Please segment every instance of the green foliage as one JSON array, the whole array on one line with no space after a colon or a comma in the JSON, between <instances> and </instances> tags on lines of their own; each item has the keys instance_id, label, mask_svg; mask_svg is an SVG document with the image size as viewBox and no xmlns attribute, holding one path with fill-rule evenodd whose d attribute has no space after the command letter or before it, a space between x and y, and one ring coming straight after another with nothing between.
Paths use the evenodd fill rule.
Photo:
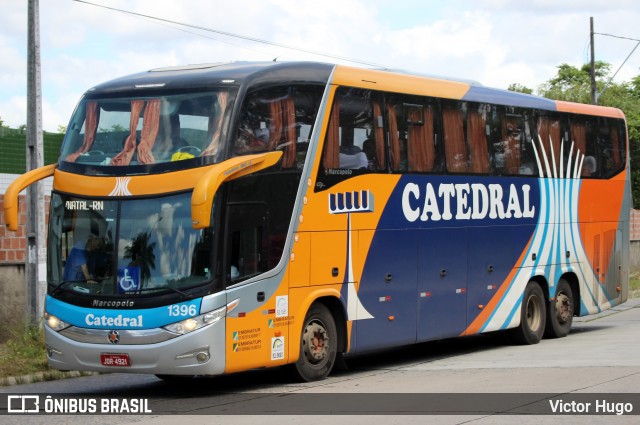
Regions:
<instances>
[{"instance_id":1,"label":"green foliage","mask_svg":"<svg viewBox=\"0 0 640 425\"><path fill-rule=\"evenodd\" d=\"M39 326L32 326L26 327L23 325L15 324L4 328L0 337L2 341L0 360L0 377L17 376L26 375L41 371L45 371L49 369L46 355L43 333Z\"/></svg>"},{"instance_id":2,"label":"green foliage","mask_svg":"<svg viewBox=\"0 0 640 425\"><path fill-rule=\"evenodd\" d=\"M609 106L621 109L624 113L627 121L630 147L631 177L632 190L635 208L640 208L640 74L628 82L619 83L609 82L611 67L608 63L599 61L595 63L596 85L599 94L598 105ZM560 64L558 68L557 75L538 88L538 94L547 98L582 103L591 103L590 64L585 64L580 69L567 64Z\"/></svg>"},{"instance_id":3,"label":"green foliage","mask_svg":"<svg viewBox=\"0 0 640 425\"><path fill-rule=\"evenodd\" d=\"M640 297L640 273L635 273L630 276L630 279L629 298L636 298Z\"/></svg>"},{"instance_id":4,"label":"green foliage","mask_svg":"<svg viewBox=\"0 0 640 425\"><path fill-rule=\"evenodd\" d=\"M21 130L2 127L0 130L0 144L2 147L2 153L0 156L0 173L21 174L26 171L26 132ZM57 162L64 134L50 133L45 132L43 136L44 160L45 165L51 164Z\"/></svg>"},{"instance_id":5,"label":"green foliage","mask_svg":"<svg viewBox=\"0 0 640 425\"><path fill-rule=\"evenodd\" d=\"M507 90L527 94L532 94L534 90L527 87L517 83L512 83L508 88Z\"/></svg>"}]
</instances>

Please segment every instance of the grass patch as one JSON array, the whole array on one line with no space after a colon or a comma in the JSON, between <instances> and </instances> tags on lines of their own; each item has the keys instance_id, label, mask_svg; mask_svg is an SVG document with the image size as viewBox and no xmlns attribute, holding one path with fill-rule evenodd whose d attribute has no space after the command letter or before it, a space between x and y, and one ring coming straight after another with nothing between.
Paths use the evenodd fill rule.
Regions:
<instances>
[{"instance_id":1,"label":"grass patch","mask_svg":"<svg viewBox=\"0 0 640 425\"><path fill-rule=\"evenodd\" d=\"M635 273L630 275L630 279L629 298L640 298L640 273Z\"/></svg>"},{"instance_id":2,"label":"grass patch","mask_svg":"<svg viewBox=\"0 0 640 425\"><path fill-rule=\"evenodd\" d=\"M44 334L39 326L26 326L19 324L0 328L0 381L4 378L12 376L17 377L17 376L30 375L39 372L47 372L51 370L48 366L44 340Z\"/></svg>"}]
</instances>

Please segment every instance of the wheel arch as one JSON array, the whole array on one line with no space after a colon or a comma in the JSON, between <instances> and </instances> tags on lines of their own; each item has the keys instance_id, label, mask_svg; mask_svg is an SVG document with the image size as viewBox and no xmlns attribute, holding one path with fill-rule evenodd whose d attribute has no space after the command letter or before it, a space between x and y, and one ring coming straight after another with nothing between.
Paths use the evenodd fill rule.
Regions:
<instances>
[{"instance_id":1,"label":"wheel arch","mask_svg":"<svg viewBox=\"0 0 640 425\"><path fill-rule=\"evenodd\" d=\"M338 337L338 343L337 347L338 353L342 353L346 351L348 347L348 336L346 316L346 312L343 304L340 299L340 295L339 288L325 287L321 287L315 291L309 292L307 287L302 291L295 290L290 292L291 303L297 306L295 314L296 318L294 325L290 327L289 334L292 342L297 341L289 345L289 364L297 361L299 354L299 346L298 341L301 333L304 319L311 306L317 303L324 305L329 311L334 319L335 324Z\"/></svg>"},{"instance_id":2,"label":"wheel arch","mask_svg":"<svg viewBox=\"0 0 640 425\"><path fill-rule=\"evenodd\" d=\"M569 285L571 289L573 297L573 308L574 316L578 316L580 312L580 301L581 297L580 290L579 279L575 272L568 272L563 274L560 279L564 279Z\"/></svg>"},{"instance_id":3,"label":"wheel arch","mask_svg":"<svg viewBox=\"0 0 640 425\"><path fill-rule=\"evenodd\" d=\"M343 305L337 297L329 296L325 296L316 299L311 305L318 303L325 305L330 312L334 319L338 336L338 343L337 347L338 353L345 353L347 346L346 312Z\"/></svg>"},{"instance_id":4,"label":"wheel arch","mask_svg":"<svg viewBox=\"0 0 640 425\"><path fill-rule=\"evenodd\" d=\"M549 284L547 278L541 275L537 275L530 278L529 281L533 281L537 283L539 285L542 290L546 300L549 300L550 298Z\"/></svg>"}]
</instances>

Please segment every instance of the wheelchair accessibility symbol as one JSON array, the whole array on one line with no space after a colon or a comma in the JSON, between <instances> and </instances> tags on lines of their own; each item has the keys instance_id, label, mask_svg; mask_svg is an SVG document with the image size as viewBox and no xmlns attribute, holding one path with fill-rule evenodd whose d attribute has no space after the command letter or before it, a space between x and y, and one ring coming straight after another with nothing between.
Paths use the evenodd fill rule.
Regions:
<instances>
[{"instance_id":1,"label":"wheelchair accessibility symbol","mask_svg":"<svg viewBox=\"0 0 640 425\"><path fill-rule=\"evenodd\" d=\"M136 291L140 289L140 267L127 267L118 269L118 292L125 292Z\"/></svg>"}]
</instances>

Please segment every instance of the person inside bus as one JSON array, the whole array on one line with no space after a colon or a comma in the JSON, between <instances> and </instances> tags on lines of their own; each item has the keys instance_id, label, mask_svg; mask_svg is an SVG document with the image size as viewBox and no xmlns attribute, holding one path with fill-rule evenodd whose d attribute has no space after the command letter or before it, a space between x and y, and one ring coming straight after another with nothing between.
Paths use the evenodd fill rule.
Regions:
<instances>
[{"instance_id":1,"label":"person inside bus","mask_svg":"<svg viewBox=\"0 0 640 425\"><path fill-rule=\"evenodd\" d=\"M98 250L101 245L101 240L96 234L92 233L85 241L84 237L78 237L66 260L63 277L63 281L85 281L91 284L96 283L93 273L89 266L89 259L92 251Z\"/></svg>"},{"instance_id":2,"label":"person inside bus","mask_svg":"<svg viewBox=\"0 0 640 425\"><path fill-rule=\"evenodd\" d=\"M403 137L402 136L399 140L400 156L399 167L399 171L407 171L408 169L408 158L407 139Z\"/></svg>"},{"instance_id":3,"label":"person inside bus","mask_svg":"<svg viewBox=\"0 0 640 425\"><path fill-rule=\"evenodd\" d=\"M583 169L582 170L582 175L585 176L591 176L596 174L597 168L597 164L596 160L594 156L588 155L589 156L585 156Z\"/></svg>"},{"instance_id":4,"label":"person inside bus","mask_svg":"<svg viewBox=\"0 0 640 425\"><path fill-rule=\"evenodd\" d=\"M238 129L238 133L234 145L234 153L237 155L242 155L263 152L267 150L269 139L269 133L268 129L258 126L254 129L250 123L244 122Z\"/></svg>"},{"instance_id":5,"label":"person inside bus","mask_svg":"<svg viewBox=\"0 0 640 425\"><path fill-rule=\"evenodd\" d=\"M179 114L175 113L168 115L161 115L160 119L161 121L159 131L153 149L153 153L156 160L174 160L174 155L181 153L181 149L189 145L187 141L181 137L181 128ZM191 152L186 152L191 157L196 156ZM188 159L180 157L179 159Z\"/></svg>"},{"instance_id":6,"label":"person inside bus","mask_svg":"<svg viewBox=\"0 0 640 425\"><path fill-rule=\"evenodd\" d=\"M349 169L368 169L369 163L367 156L358 146L352 145L351 146L345 145L341 145L339 153L339 162L340 168Z\"/></svg>"},{"instance_id":7,"label":"person inside bus","mask_svg":"<svg viewBox=\"0 0 640 425\"><path fill-rule=\"evenodd\" d=\"M368 169L374 172L377 168L377 158L376 151L375 140L369 138L363 142L363 151L368 159Z\"/></svg>"}]
</instances>

